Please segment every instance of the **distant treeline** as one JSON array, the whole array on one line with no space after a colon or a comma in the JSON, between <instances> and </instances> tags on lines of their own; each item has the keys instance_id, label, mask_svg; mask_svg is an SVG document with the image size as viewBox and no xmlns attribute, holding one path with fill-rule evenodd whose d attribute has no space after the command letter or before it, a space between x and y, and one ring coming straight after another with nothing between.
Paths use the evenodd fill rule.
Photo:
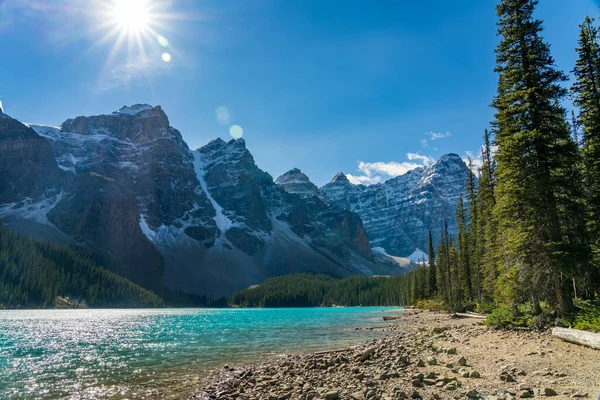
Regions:
<instances>
[{"instance_id":1,"label":"distant treeline","mask_svg":"<svg viewBox=\"0 0 600 400\"><path fill-rule=\"evenodd\" d=\"M89 307L156 307L164 305L162 299L153 293L114 273L100 267L75 249L32 239L4 228L0 222L0 308L15 308L19 307L36 308L54 307L58 296L85 301Z\"/></svg>"},{"instance_id":2,"label":"distant treeline","mask_svg":"<svg viewBox=\"0 0 600 400\"><path fill-rule=\"evenodd\" d=\"M415 300L411 296L406 298L406 294L412 292L406 288L412 287L416 274L404 275L389 277L371 277L359 276L341 279L323 274L301 273L270 278L258 286L236 292L229 300L230 305L241 307L307 307L330 306L391 306L409 304Z\"/></svg>"}]
</instances>

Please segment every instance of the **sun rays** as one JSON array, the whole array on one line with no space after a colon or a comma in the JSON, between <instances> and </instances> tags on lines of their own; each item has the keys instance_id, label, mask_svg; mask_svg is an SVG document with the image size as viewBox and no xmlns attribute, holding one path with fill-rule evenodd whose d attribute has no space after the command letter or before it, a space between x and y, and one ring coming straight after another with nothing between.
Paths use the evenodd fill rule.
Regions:
<instances>
[{"instance_id":1,"label":"sun rays","mask_svg":"<svg viewBox=\"0 0 600 400\"><path fill-rule=\"evenodd\" d=\"M135 59L150 60L154 58L161 60L165 63L169 63L172 59L172 53L169 40L164 36L164 31L168 30L167 21L172 20L173 16L169 14L164 0L98 0L96 13L100 24L95 28L103 33L97 44L100 45L112 42L112 47L106 61L106 67L113 65L117 56L127 50L127 62Z\"/></svg>"}]
</instances>

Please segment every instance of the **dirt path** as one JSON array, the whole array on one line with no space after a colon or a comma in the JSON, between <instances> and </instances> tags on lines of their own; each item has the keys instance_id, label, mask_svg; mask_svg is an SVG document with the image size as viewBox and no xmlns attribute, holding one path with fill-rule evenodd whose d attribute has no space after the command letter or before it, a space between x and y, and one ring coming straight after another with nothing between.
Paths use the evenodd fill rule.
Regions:
<instances>
[{"instance_id":1,"label":"dirt path","mask_svg":"<svg viewBox=\"0 0 600 400\"><path fill-rule=\"evenodd\" d=\"M453 319L447 314L416 310L405 312L403 317L390 323L389 336L369 343L340 351L291 356L271 363L244 368L220 370L211 377L212 384L193 397L203 399L262 399L275 400L298 399L314 400L318 399L387 400L407 398L450 399L482 398L488 399L537 398L569 399L579 398L596 400L600 387L600 351L566 343L547 334L524 331L497 331L489 329L476 319Z\"/></svg>"}]
</instances>

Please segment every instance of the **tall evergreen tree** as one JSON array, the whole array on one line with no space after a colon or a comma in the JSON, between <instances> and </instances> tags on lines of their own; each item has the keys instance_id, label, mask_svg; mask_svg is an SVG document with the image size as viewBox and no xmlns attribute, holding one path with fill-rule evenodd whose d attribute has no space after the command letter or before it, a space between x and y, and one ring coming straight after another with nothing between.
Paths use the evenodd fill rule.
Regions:
<instances>
[{"instance_id":1,"label":"tall evergreen tree","mask_svg":"<svg viewBox=\"0 0 600 400\"><path fill-rule=\"evenodd\" d=\"M592 248L594 256L594 265L600 265L600 42L598 36L599 31L594 25L594 19L587 17L580 26L580 31L577 51L579 56L574 71L576 81L571 89L574 99L574 103L579 109L579 114L574 124L582 128L582 151L586 201L587 219L588 230L592 239ZM598 270L592 272L589 280L593 282L591 290L598 290Z\"/></svg>"},{"instance_id":2,"label":"tall evergreen tree","mask_svg":"<svg viewBox=\"0 0 600 400\"><path fill-rule=\"evenodd\" d=\"M435 254L431 232L430 230L428 233L428 255L429 277L429 295L432 299L437 293L437 286L436 284L437 276L435 258Z\"/></svg>"},{"instance_id":3,"label":"tall evergreen tree","mask_svg":"<svg viewBox=\"0 0 600 400\"><path fill-rule=\"evenodd\" d=\"M468 236L469 253L471 269L472 289L471 297L481 300L481 284L482 280L481 267L481 261L478 256L477 250L478 246L478 241L477 228L479 224L479 204L476 177L474 171L473 161L469 158L468 163L468 170L469 168L466 190L466 196L469 203L468 212L469 225Z\"/></svg>"},{"instance_id":4,"label":"tall evergreen tree","mask_svg":"<svg viewBox=\"0 0 600 400\"><path fill-rule=\"evenodd\" d=\"M447 258L446 243L446 238L443 230L440 234L440 238L439 243L437 248L436 279L436 285L440 299L446 304L450 304L450 293L449 274L448 269L449 267Z\"/></svg>"},{"instance_id":5,"label":"tall evergreen tree","mask_svg":"<svg viewBox=\"0 0 600 400\"><path fill-rule=\"evenodd\" d=\"M492 155L492 140L490 132L486 129L484 133L484 144L482 148L482 165L480 169L480 173L477 196L478 216L475 228L475 233L477 237L475 258L479 260L480 266L482 298L488 301L491 301L495 288L495 283L498 276L498 264L496 258L496 224L493 212L496 203L494 191L495 191L495 173L496 167L495 160Z\"/></svg>"},{"instance_id":6,"label":"tall evergreen tree","mask_svg":"<svg viewBox=\"0 0 600 400\"><path fill-rule=\"evenodd\" d=\"M574 179L577 147L570 134L565 111L560 102L567 93L562 84L567 77L556 68L548 45L541 36L542 22L532 16L538 0L502 0L496 8L499 17L498 32L502 39L496 50L497 66L495 71L499 73L498 92L492 104L496 111L493 126L497 144L496 197L497 202L494 212L502 233L498 248L503 274L517 267L520 286L532 301L537 311L541 312L540 299L552 300L563 314L573 311L571 278L576 274L576 264L572 261L580 256L582 244L578 236L580 224L577 214L580 209L578 188Z\"/></svg>"},{"instance_id":7,"label":"tall evergreen tree","mask_svg":"<svg viewBox=\"0 0 600 400\"><path fill-rule=\"evenodd\" d=\"M471 245L470 224L468 219L467 212L462 196L459 199L456 216L458 233L457 237L458 251L458 263L456 277L458 282L460 282L458 294L459 293L458 297L462 299L469 300L473 299L472 272L472 262L471 258L472 254L470 246Z\"/></svg>"},{"instance_id":8,"label":"tall evergreen tree","mask_svg":"<svg viewBox=\"0 0 600 400\"><path fill-rule=\"evenodd\" d=\"M440 242L437 251L437 262L436 266L437 274L437 287L438 291L441 295L442 300L448 305L454 306L455 295L454 291L456 282L453 281L453 276L454 272L452 262L451 252L454 245L449 234L447 219L445 216L444 221L444 228L441 233Z\"/></svg>"}]
</instances>

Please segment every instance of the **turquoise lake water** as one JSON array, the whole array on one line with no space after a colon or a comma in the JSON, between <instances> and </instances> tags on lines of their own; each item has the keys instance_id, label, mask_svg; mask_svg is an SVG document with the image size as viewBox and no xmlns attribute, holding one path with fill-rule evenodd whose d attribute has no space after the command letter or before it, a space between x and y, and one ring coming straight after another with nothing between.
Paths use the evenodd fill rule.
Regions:
<instances>
[{"instance_id":1,"label":"turquoise lake water","mask_svg":"<svg viewBox=\"0 0 600 400\"><path fill-rule=\"evenodd\" d=\"M382 312L388 308L363 307L359 308L236 309L87 310L44 310L0 311L0 399L87 399L178 398L192 390L211 369L260 361L270 356L334 348L359 343L382 334L375 331L353 329L383 325Z\"/></svg>"}]
</instances>

